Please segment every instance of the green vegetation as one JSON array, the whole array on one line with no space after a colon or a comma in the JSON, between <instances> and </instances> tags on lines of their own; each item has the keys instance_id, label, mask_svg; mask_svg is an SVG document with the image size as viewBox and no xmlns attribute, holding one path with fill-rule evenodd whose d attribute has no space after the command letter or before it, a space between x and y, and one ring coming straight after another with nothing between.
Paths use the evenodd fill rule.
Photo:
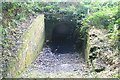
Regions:
<instances>
[{"instance_id":1,"label":"green vegetation","mask_svg":"<svg viewBox=\"0 0 120 80\"><path fill-rule=\"evenodd\" d=\"M78 39L77 37L78 43L83 40L84 41L86 40L89 35L88 34L89 29L93 27L97 29L105 29L107 34L107 37L109 37L109 40L114 48L117 50L118 49L120 49L120 12L119 8L120 6L119 1L110 1L104 2L87 1L83 1L79 2L74 2L76 3L68 2L3 2L2 5L2 17L0 14L0 21L2 18L2 24L0 28L0 31L2 31L2 35L3 39L2 40L2 44L3 50L4 60L9 60L9 56L13 56L14 54L17 50L18 49L16 45L17 44L16 42L20 40L20 37L17 36L24 34L23 28L19 27L22 24L20 23L25 23L26 21L30 19L34 19L38 14L59 14L60 17L61 15L68 16L72 16L74 17L71 21L73 20L77 22L77 26L76 31L77 32L79 33L77 34L79 37ZM47 16L49 17L45 17L49 20L49 18L56 19L55 16L51 17L52 16ZM118 77L119 77L119 75L115 76ZM29 25L25 25L27 26ZM27 28L29 27L25 27ZM1 45L1 41L0 43Z\"/></svg>"},{"instance_id":2,"label":"green vegetation","mask_svg":"<svg viewBox=\"0 0 120 80\"><path fill-rule=\"evenodd\" d=\"M117 33L118 35L118 29L120 21L119 22L120 16L119 18L120 13L118 9L118 7L119 3L117 2L106 2L104 3L100 2L102 3L98 2L100 3L95 3L93 6L93 8L91 12L90 10L90 14L83 20L86 25L94 26L94 27L98 28L105 29L109 32L108 36L111 38L110 41L114 41L113 45L114 43L115 45L117 44L116 41L118 42L118 38Z\"/></svg>"}]
</instances>

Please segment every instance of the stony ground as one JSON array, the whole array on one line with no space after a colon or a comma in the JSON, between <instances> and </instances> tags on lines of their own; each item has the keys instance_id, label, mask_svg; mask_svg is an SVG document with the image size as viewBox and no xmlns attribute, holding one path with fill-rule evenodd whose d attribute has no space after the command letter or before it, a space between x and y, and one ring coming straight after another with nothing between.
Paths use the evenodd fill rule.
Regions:
<instances>
[{"instance_id":1,"label":"stony ground","mask_svg":"<svg viewBox=\"0 0 120 80\"><path fill-rule=\"evenodd\" d=\"M38 57L26 70L27 71L22 72L24 73L19 76L22 77L31 77L46 78L46 77L53 78L62 78L67 77L65 78L74 77L83 77L88 74L89 74L89 70L85 69L87 70L84 69L86 65L85 66L84 60L81 55L76 52L74 53L68 53L60 54L60 53L58 54L52 53L50 48L45 47L44 49L43 47L43 51L41 51Z\"/></svg>"},{"instance_id":2,"label":"stony ground","mask_svg":"<svg viewBox=\"0 0 120 80\"><path fill-rule=\"evenodd\" d=\"M52 53L50 50L50 48L43 48L43 51L41 51L37 59L18 77L21 78L93 78L97 77L101 78L106 77L112 77L111 74L116 74L115 72L109 73L108 72L110 71L102 71L102 73L97 72L93 71L93 68L89 66L86 65L83 58L82 59L82 55L78 54L77 52L73 54L73 53L57 54ZM40 54L45 53L42 55ZM104 75L101 75L102 74ZM106 74L108 75L105 75Z\"/></svg>"}]
</instances>

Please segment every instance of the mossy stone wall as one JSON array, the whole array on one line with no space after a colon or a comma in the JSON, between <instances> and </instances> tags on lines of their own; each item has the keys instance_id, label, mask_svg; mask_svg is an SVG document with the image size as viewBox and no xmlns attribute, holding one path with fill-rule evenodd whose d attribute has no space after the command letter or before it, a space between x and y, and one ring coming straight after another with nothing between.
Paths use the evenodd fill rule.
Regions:
<instances>
[{"instance_id":1,"label":"mossy stone wall","mask_svg":"<svg viewBox=\"0 0 120 80\"><path fill-rule=\"evenodd\" d=\"M6 73L8 78L14 78L18 76L25 68L35 60L39 53L42 48L44 41L45 37L44 32L44 14L43 16L42 14L38 16L33 22L30 26L30 29L27 29L29 30L25 33L24 34L21 39L23 42L22 46L21 47L17 52L15 58L12 59L8 61L7 73L6 71Z\"/></svg>"}]
</instances>

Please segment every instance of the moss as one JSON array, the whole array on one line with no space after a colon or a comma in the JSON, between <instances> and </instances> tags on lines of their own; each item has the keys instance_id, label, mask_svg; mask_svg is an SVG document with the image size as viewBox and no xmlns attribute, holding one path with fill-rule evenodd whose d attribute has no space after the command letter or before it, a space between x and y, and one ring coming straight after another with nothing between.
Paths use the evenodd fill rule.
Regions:
<instances>
[{"instance_id":1,"label":"moss","mask_svg":"<svg viewBox=\"0 0 120 80\"><path fill-rule=\"evenodd\" d=\"M84 58L86 63L88 64L89 63L89 59L90 47L90 41L88 31L89 33L89 29L86 29L84 37L84 43L82 44L84 44L83 48Z\"/></svg>"},{"instance_id":2,"label":"moss","mask_svg":"<svg viewBox=\"0 0 120 80\"><path fill-rule=\"evenodd\" d=\"M39 15L30 26L30 30L29 28L28 31L25 33L24 34L21 38L22 42L23 40L23 45L21 47L17 52L15 57L17 58L15 59L16 58L10 60L12 61L9 61L9 66L11 63L11 67L8 67L7 74L11 74L10 75L6 77L11 77L15 78L16 77L27 67L28 67L29 64L34 61L42 48L45 36L44 38L44 15Z\"/></svg>"},{"instance_id":3,"label":"moss","mask_svg":"<svg viewBox=\"0 0 120 80\"><path fill-rule=\"evenodd\" d=\"M86 63L89 63L89 59L90 47L90 40L88 36L87 38L87 42L85 52L85 59Z\"/></svg>"}]
</instances>

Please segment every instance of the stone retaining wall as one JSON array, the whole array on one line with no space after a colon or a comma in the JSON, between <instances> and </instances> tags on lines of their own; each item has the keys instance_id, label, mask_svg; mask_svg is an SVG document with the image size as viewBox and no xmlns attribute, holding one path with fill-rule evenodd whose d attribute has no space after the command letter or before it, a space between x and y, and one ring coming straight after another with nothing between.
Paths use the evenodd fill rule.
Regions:
<instances>
[{"instance_id":1,"label":"stone retaining wall","mask_svg":"<svg viewBox=\"0 0 120 80\"><path fill-rule=\"evenodd\" d=\"M29 28L28 31L25 33L24 34L21 39L23 42L22 46L21 47L17 52L15 58L8 61L7 71L6 73L8 78L14 78L18 76L25 68L35 60L39 53L43 45L45 37L44 32L44 15L39 15L33 22L30 26L30 30Z\"/></svg>"}]
</instances>

